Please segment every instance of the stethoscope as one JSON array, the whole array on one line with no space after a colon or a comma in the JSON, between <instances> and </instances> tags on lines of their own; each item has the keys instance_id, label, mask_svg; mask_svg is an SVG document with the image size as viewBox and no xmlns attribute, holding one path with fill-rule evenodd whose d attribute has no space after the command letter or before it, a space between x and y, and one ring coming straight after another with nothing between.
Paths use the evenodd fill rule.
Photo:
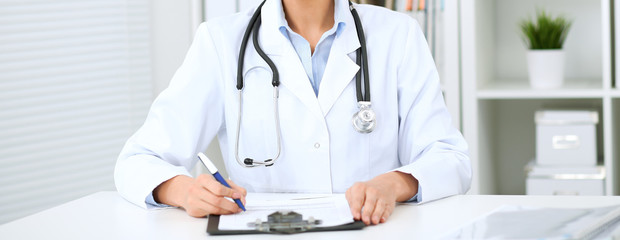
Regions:
<instances>
[{"instance_id":1,"label":"stethoscope","mask_svg":"<svg viewBox=\"0 0 620 240\"><path fill-rule=\"evenodd\" d=\"M278 87L280 83L279 78L279 73L274 63L263 51L258 42L258 31L261 24L261 9L266 0L258 6L251 19L245 31L240 48L237 73L237 85L239 105L235 150L235 157L238 163L243 167L272 166L280 156L281 150L281 133L278 109L278 104L279 92ZM249 37L251 31L253 44L258 54L268 65L272 72L273 99L275 123L277 138L277 152L276 157L262 161L257 161L251 158L245 158L242 162L239 156L239 144L242 115L242 95L244 83L243 78L243 65L245 52ZM356 58L356 62L362 69L356 75L356 91L359 111L352 116L352 123L355 130L361 133L369 133L373 131L376 125L376 113L371 109L369 82L368 66L366 46L365 38L360 19L358 14L352 3L349 0L349 7L352 14L361 48L356 50ZM362 89L361 72L363 72L364 80L364 92Z\"/></svg>"}]
</instances>

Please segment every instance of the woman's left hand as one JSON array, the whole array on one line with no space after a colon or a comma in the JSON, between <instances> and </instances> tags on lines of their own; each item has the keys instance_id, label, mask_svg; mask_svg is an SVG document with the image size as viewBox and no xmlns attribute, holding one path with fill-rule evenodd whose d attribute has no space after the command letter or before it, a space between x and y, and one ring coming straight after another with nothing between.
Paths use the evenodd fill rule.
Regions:
<instances>
[{"instance_id":1,"label":"woman's left hand","mask_svg":"<svg viewBox=\"0 0 620 240\"><path fill-rule=\"evenodd\" d=\"M393 171L378 176L366 182L357 182L347 190L345 195L349 204L353 216L355 220L362 220L366 225L384 223L392 213L395 207L396 201L405 201L411 198L417 193L418 185L418 181L410 174Z\"/></svg>"}]
</instances>

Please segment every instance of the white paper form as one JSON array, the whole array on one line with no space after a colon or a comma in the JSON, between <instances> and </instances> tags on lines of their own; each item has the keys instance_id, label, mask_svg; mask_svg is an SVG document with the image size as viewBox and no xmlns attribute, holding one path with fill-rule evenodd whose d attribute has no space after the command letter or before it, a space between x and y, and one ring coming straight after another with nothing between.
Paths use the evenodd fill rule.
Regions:
<instances>
[{"instance_id":1,"label":"white paper form","mask_svg":"<svg viewBox=\"0 0 620 240\"><path fill-rule=\"evenodd\" d=\"M254 228L248 227L248 223L254 223L257 219L261 219L261 222L266 222L268 215L276 211L294 211L302 215L304 220L311 216L323 222L318 227L336 226L353 222L353 217L350 211L347 200L343 194L333 195L299 195L277 194L257 194L249 193L246 198L245 212L231 215L224 215L220 216L219 225L219 230L251 230Z\"/></svg>"}]
</instances>

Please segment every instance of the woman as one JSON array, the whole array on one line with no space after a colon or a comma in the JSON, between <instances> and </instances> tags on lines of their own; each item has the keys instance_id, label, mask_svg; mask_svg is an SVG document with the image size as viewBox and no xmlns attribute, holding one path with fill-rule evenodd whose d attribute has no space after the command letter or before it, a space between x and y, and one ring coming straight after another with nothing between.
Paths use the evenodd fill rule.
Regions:
<instances>
[{"instance_id":1,"label":"woman","mask_svg":"<svg viewBox=\"0 0 620 240\"><path fill-rule=\"evenodd\" d=\"M142 207L176 206L184 208L190 216L200 217L210 214L231 214L241 211L235 203L224 198L243 199L247 191L262 192L346 193L353 217L370 225L385 222L394 209L395 203L403 201L425 202L468 191L471 179L471 168L464 139L452 125L441 94L437 72L423 35L416 22L408 16L370 5L354 5L351 9L347 0L266 0L260 11L257 42L279 72L280 86L272 87L274 69L258 54L251 40L246 50L239 54L244 33L256 9L202 24L183 64L176 73L167 89L155 100L145 123L128 141L119 157L115 172L116 185L122 196ZM206 174L192 178L187 171L196 163L196 153L202 151L217 133L232 188L225 187ZM374 113L376 127L370 132L352 127L352 116L360 110L363 102L371 102ZM242 159L252 157L258 164L264 159L272 159L273 166L247 168ZM359 16L365 37L358 38L353 8ZM359 74L370 83L357 87L356 74L368 70L368 75ZM360 48L364 40L367 48L367 69L363 64ZM236 82L240 56L245 57L239 70L243 79L241 86ZM272 96L278 97L275 105Z\"/></svg>"}]
</instances>

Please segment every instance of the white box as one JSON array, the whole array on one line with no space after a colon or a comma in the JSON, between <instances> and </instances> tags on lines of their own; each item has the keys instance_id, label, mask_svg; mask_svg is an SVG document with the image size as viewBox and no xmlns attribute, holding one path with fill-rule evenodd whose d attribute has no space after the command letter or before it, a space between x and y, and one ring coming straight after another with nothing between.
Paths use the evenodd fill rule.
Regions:
<instances>
[{"instance_id":1,"label":"white box","mask_svg":"<svg viewBox=\"0 0 620 240\"><path fill-rule=\"evenodd\" d=\"M546 110L544 111L537 111L535 115L536 129L536 157L538 165L588 166L595 166L597 161L596 144L596 125L598 122L598 114L596 111L580 110Z\"/></svg>"},{"instance_id":2,"label":"white box","mask_svg":"<svg viewBox=\"0 0 620 240\"><path fill-rule=\"evenodd\" d=\"M551 179L529 178L526 181L526 195L568 195L591 196L604 196L604 181L599 179Z\"/></svg>"},{"instance_id":3,"label":"white box","mask_svg":"<svg viewBox=\"0 0 620 240\"><path fill-rule=\"evenodd\" d=\"M605 170L603 166L575 167L560 167L535 165L532 160L525 168L527 173L526 186L526 195L605 195Z\"/></svg>"}]
</instances>

